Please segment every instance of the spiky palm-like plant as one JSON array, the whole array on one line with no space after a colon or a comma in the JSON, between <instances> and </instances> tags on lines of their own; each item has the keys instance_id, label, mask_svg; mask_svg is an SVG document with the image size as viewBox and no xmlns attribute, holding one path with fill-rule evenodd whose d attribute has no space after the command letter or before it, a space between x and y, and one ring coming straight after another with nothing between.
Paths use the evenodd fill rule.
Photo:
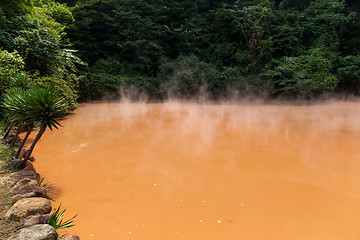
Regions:
<instances>
[{"instance_id":1,"label":"spiky palm-like plant","mask_svg":"<svg viewBox=\"0 0 360 240\"><path fill-rule=\"evenodd\" d=\"M25 163L29 159L36 144L39 140L47 128L51 130L54 128L58 129L58 127L62 125L57 121L64 118L66 114L64 110L66 107L64 100L58 97L53 89L33 88L26 92L24 98L23 110L24 117L27 121L32 122L40 122L40 129L33 142L27 154L24 159Z\"/></svg>"},{"instance_id":2,"label":"spiky palm-like plant","mask_svg":"<svg viewBox=\"0 0 360 240\"><path fill-rule=\"evenodd\" d=\"M54 211L49 220L48 219L48 224L52 226L56 229L64 229L69 228L74 226L73 221L77 216L78 215L76 215L69 219L65 221L63 221L63 217L66 210L67 209L61 210L61 203Z\"/></svg>"},{"instance_id":3,"label":"spiky palm-like plant","mask_svg":"<svg viewBox=\"0 0 360 240\"><path fill-rule=\"evenodd\" d=\"M6 139L11 131L15 123L19 123L24 120L23 111L24 98L25 94L23 90L20 88L12 88L5 94L4 95L2 101L2 105L1 105L5 112L5 116L12 120L11 121L7 130L3 138Z\"/></svg>"},{"instance_id":4,"label":"spiky palm-like plant","mask_svg":"<svg viewBox=\"0 0 360 240\"><path fill-rule=\"evenodd\" d=\"M21 74L20 74L15 77L11 78L10 83L10 87L15 88L21 88L22 90L26 90L30 88L31 84L29 80L25 75Z\"/></svg>"},{"instance_id":5,"label":"spiky palm-like plant","mask_svg":"<svg viewBox=\"0 0 360 240\"><path fill-rule=\"evenodd\" d=\"M7 117L8 115L8 120L12 121L9 128L4 136L4 140L7 137L11 130L13 125L15 125L15 123L19 123L18 129L11 143L11 147L14 144L21 130L24 128L28 131L25 137L22 141L15 155L15 158L18 158L25 143L32 131L34 124L28 120L24 109L25 99L25 93L22 88L11 88L3 97L1 106L4 110ZM25 160L22 165L25 166Z\"/></svg>"},{"instance_id":6,"label":"spiky palm-like plant","mask_svg":"<svg viewBox=\"0 0 360 240\"><path fill-rule=\"evenodd\" d=\"M6 102L7 106L3 106L5 110L5 115L7 115L7 121L4 129L5 133L4 138L5 139L11 131L14 125L19 122L12 117L12 113L13 114L17 112L13 110L14 104L19 105L20 107L21 101L18 100L23 97L24 91L25 91L30 88L31 84L29 80L25 75L21 74L20 74L10 80L10 83L11 89L8 90L3 99L4 102ZM12 147L15 142L16 138L20 131L24 126L24 124L19 124L18 129L16 136L11 143Z\"/></svg>"},{"instance_id":7,"label":"spiky palm-like plant","mask_svg":"<svg viewBox=\"0 0 360 240\"><path fill-rule=\"evenodd\" d=\"M66 106L63 99L58 97L53 89L36 88L32 88L25 92L19 88L13 88L6 93L3 98L2 105L8 117L11 117L13 122L20 122L26 125L27 133L20 146L15 156L17 159L19 156L22 148L31 132L35 123L40 123L40 129L33 142L27 154L24 159L24 163L29 159L37 143L47 128L52 129L62 125L57 121L61 119L66 115L65 110ZM11 128L9 128L6 134L6 136L10 133Z\"/></svg>"}]
</instances>

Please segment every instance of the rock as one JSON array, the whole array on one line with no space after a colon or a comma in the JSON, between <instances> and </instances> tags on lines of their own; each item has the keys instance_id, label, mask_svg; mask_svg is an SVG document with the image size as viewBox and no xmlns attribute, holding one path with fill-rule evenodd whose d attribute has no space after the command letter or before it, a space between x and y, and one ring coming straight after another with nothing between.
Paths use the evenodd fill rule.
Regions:
<instances>
[{"instance_id":1,"label":"rock","mask_svg":"<svg viewBox=\"0 0 360 240\"><path fill-rule=\"evenodd\" d=\"M39 186L34 184L26 184L18 190L17 194L21 195L24 194L30 193L32 192L36 194L36 197L45 197L47 195L47 191L46 190L43 186Z\"/></svg>"},{"instance_id":2,"label":"rock","mask_svg":"<svg viewBox=\"0 0 360 240\"><path fill-rule=\"evenodd\" d=\"M26 164L26 162L22 160L18 159L16 159L13 157L10 162L10 165L15 169L21 170L24 169L24 168Z\"/></svg>"},{"instance_id":3,"label":"rock","mask_svg":"<svg viewBox=\"0 0 360 240\"><path fill-rule=\"evenodd\" d=\"M29 178L34 180L39 181L40 177L40 176L36 171L26 170L22 170L11 174L7 177L7 181L11 184L14 184L21 180L25 178Z\"/></svg>"},{"instance_id":4,"label":"rock","mask_svg":"<svg viewBox=\"0 0 360 240\"><path fill-rule=\"evenodd\" d=\"M32 163L32 161L30 161L30 159L26 161L25 166L23 170L26 171L35 171L35 169Z\"/></svg>"},{"instance_id":5,"label":"rock","mask_svg":"<svg viewBox=\"0 0 360 240\"><path fill-rule=\"evenodd\" d=\"M25 148L23 148L20 153L20 157L21 156L24 158L27 154L29 150ZM36 160L35 157L31 156L30 156L28 160L31 162L34 162Z\"/></svg>"},{"instance_id":6,"label":"rock","mask_svg":"<svg viewBox=\"0 0 360 240\"><path fill-rule=\"evenodd\" d=\"M22 157L25 157L29 150L25 147L24 146L20 152L20 156Z\"/></svg>"},{"instance_id":7,"label":"rock","mask_svg":"<svg viewBox=\"0 0 360 240\"><path fill-rule=\"evenodd\" d=\"M47 224L38 224L30 227L25 228L21 229L17 232L11 237L7 240L57 240L58 235L55 229L51 226Z\"/></svg>"},{"instance_id":8,"label":"rock","mask_svg":"<svg viewBox=\"0 0 360 240\"><path fill-rule=\"evenodd\" d=\"M21 199L25 198L29 198L36 197L36 194L32 192L30 193L28 193L20 195L19 194L14 196L12 200L12 204L14 204Z\"/></svg>"},{"instance_id":9,"label":"rock","mask_svg":"<svg viewBox=\"0 0 360 240\"><path fill-rule=\"evenodd\" d=\"M27 227L38 224L47 224L47 223L51 216L51 214L43 214L45 215L41 215L31 216L25 219L23 223L25 227Z\"/></svg>"},{"instance_id":10,"label":"rock","mask_svg":"<svg viewBox=\"0 0 360 240\"><path fill-rule=\"evenodd\" d=\"M5 220L18 220L22 218L25 218L32 215L42 214L46 214L50 213L52 208L51 205L50 201L44 198L35 197L33 198L23 198L16 202L8 211L5 215Z\"/></svg>"},{"instance_id":11,"label":"rock","mask_svg":"<svg viewBox=\"0 0 360 240\"><path fill-rule=\"evenodd\" d=\"M80 238L76 235L72 235L70 236L65 238L64 240L80 240Z\"/></svg>"},{"instance_id":12,"label":"rock","mask_svg":"<svg viewBox=\"0 0 360 240\"><path fill-rule=\"evenodd\" d=\"M24 160L16 159L15 158L11 160L11 163L10 163L13 168L16 169L27 171L35 171L35 169L29 158L29 160L25 161Z\"/></svg>"},{"instance_id":13,"label":"rock","mask_svg":"<svg viewBox=\"0 0 360 240\"><path fill-rule=\"evenodd\" d=\"M34 180L29 178L24 178L22 179L15 184L15 186L11 189L10 193L14 194L18 194L19 190L23 187L28 184L31 184L36 185L37 183L38 182Z\"/></svg>"}]
</instances>

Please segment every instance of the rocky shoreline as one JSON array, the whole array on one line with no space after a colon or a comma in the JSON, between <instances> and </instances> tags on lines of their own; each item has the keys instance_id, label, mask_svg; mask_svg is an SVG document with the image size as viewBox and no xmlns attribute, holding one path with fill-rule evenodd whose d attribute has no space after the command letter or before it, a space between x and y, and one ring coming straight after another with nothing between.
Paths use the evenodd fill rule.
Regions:
<instances>
[{"instance_id":1,"label":"rocky shoreline","mask_svg":"<svg viewBox=\"0 0 360 240\"><path fill-rule=\"evenodd\" d=\"M21 229L17 231L14 235L6 240L22 240L26 239L39 240L56 240L59 236L57 232L48 222L51 216L52 207L47 195L47 191L45 187L41 185L39 172L38 174L30 161L27 161L24 168L18 171L4 175L0 180L0 184L6 185L12 188L9 192L3 194L9 194L12 199L11 206L8 210L5 215L0 217L7 222L16 221L21 223L22 225ZM75 235L64 238L66 240L79 240L80 238ZM16 165L16 159L7 164Z\"/></svg>"}]
</instances>

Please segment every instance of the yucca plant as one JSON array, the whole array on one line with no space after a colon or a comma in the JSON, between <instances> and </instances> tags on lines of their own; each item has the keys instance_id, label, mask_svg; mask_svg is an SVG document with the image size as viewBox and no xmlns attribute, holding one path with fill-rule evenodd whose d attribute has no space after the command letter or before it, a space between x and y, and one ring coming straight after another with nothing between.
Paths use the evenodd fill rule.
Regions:
<instances>
[{"instance_id":1,"label":"yucca plant","mask_svg":"<svg viewBox=\"0 0 360 240\"><path fill-rule=\"evenodd\" d=\"M11 78L10 83L10 87L21 88L22 90L26 90L30 88L31 84L31 83L28 78L25 75L21 74L20 74L15 77Z\"/></svg>"},{"instance_id":2,"label":"yucca plant","mask_svg":"<svg viewBox=\"0 0 360 240\"><path fill-rule=\"evenodd\" d=\"M71 218L65 221L63 221L63 218L65 211L66 213L66 209L62 210L61 209L61 203L54 211L51 216L49 220L48 219L48 224L52 226L56 229L66 229L74 226L73 221L77 216L77 214Z\"/></svg>"},{"instance_id":3,"label":"yucca plant","mask_svg":"<svg viewBox=\"0 0 360 240\"><path fill-rule=\"evenodd\" d=\"M66 107L64 100L58 97L53 89L43 88L31 88L25 92L20 88L13 88L6 93L3 98L2 105L3 108L8 117L11 117L14 126L14 122L21 122L27 126L27 133L16 154L16 157L19 157L21 149L31 132L34 123L40 123L40 130L36 136L27 154L24 159L24 163L29 159L37 143L47 128L51 130L54 128L58 129L58 126L61 126L58 120L62 119L66 115L65 111ZM7 137L11 130L10 126L4 137Z\"/></svg>"},{"instance_id":4,"label":"yucca plant","mask_svg":"<svg viewBox=\"0 0 360 240\"><path fill-rule=\"evenodd\" d=\"M40 186L44 187L47 193L48 194L44 197L52 201L56 201L50 196L48 196L52 193L50 192L52 189L52 187L48 185L48 183L44 181L46 179L42 178L41 178L37 185Z\"/></svg>"},{"instance_id":5,"label":"yucca plant","mask_svg":"<svg viewBox=\"0 0 360 240\"><path fill-rule=\"evenodd\" d=\"M52 188L52 187L48 185L48 183L44 181L46 179L42 178L41 178L37 184L39 186L41 186L45 188L48 193Z\"/></svg>"},{"instance_id":6,"label":"yucca plant","mask_svg":"<svg viewBox=\"0 0 360 240\"><path fill-rule=\"evenodd\" d=\"M32 153L36 144L43 134L48 127L51 131L54 128L58 129L58 126L62 125L57 121L64 118L66 114L65 110L66 106L64 100L58 97L53 89L33 88L25 93L24 106L24 117L30 122L40 122L40 129L33 142L27 154L24 159L24 162L28 160Z\"/></svg>"},{"instance_id":7,"label":"yucca plant","mask_svg":"<svg viewBox=\"0 0 360 240\"><path fill-rule=\"evenodd\" d=\"M22 112L23 114L23 107L25 94L24 91L20 88L11 88L7 93L3 95L1 107L3 108L6 117L8 117L8 125L5 133L3 138L6 139L11 131L14 125L23 121L24 119Z\"/></svg>"},{"instance_id":8,"label":"yucca plant","mask_svg":"<svg viewBox=\"0 0 360 240\"><path fill-rule=\"evenodd\" d=\"M23 95L24 91L25 91L30 88L31 84L29 80L25 75L20 74L10 80L10 88L5 95L3 99L6 101L6 100L11 101L7 103L9 104L10 102L10 105L16 103L16 104L20 104L20 103L17 98L17 97L21 97L22 99ZM11 114L6 114L8 109L5 106L5 115L7 115L7 119L6 124L4 128L4 132L8 134L11 130L13 126L16 121L11 117ZM5 133L5 138L8 136Z\"/></svg>"}]
</instances>

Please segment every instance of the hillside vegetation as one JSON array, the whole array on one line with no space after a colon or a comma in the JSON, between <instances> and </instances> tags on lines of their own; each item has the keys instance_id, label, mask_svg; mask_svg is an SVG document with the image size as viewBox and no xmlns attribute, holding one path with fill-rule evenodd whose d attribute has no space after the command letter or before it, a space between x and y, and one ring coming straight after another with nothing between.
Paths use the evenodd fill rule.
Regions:
<instances>
[{"instance_id":1,"label":"hillside vegetation","mask_svg":"<svg viewBox=\"0 0 360 240\"><path fill-rule=\"evenodd\" d=\"M0 3L0 34L1 92L7 87L9 77L21 73L27 74L33 81L42 86L54 85L67 100L70 111L75 107L77 98L81 101L96 100L109 93L117 93L120 88L132 87L154 99L187 98L206 96L211 99L233 97L234 93L242 95L253 94L270 97L302 97L317 96L325 92L338 92L359 95L360 77L360 0L320 0L284 1L257 0L253 1L215 0L77 0L5 0Z\"/></svg>"}]
</instances>

